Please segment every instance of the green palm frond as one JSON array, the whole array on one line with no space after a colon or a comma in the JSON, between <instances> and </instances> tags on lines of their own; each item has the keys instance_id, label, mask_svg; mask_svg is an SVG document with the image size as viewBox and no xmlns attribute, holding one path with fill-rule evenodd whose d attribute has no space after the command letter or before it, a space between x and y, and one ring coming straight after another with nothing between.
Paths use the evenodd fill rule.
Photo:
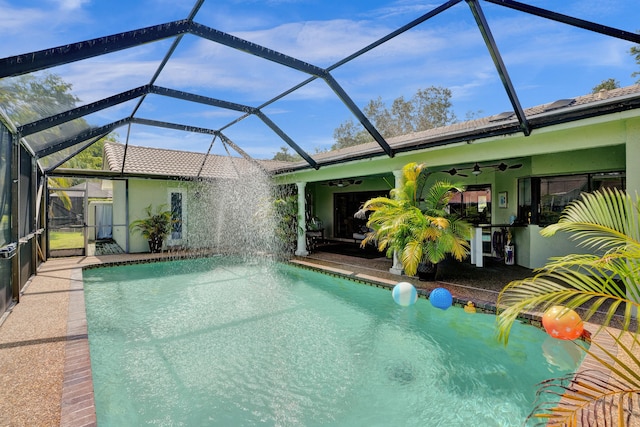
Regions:
<instances>
[{"instance_id":1,"label":"green palm frond","mask_svg":"<svg viewBox=\"0 0 640 427\"><path fill-rule=\"evenodd\" d=\"M640 420L640 415L637 409L640 403L640 361L633 352L633 347L640 346L638 339L634 336L630 345L627 345L614 335L608 333L631 362L629 364L596 342L592 344L603 353L602 357L592 351L588 352L596 361L616 376L603 375L602 370L588 370L544 381L537 393L536 405L528 419L538 420L537 426L595 426L606 425L631 426L634 419L636 423Z\"/></svg>"},{"instance_id":2,"label":"green palm frond","mask_svg":"<svg viewBox=\"0 0 640 427\"><path fill-rule=\"evenodd\" d=\"M153 211L152 205L148 205L144 210L146 217L132 221L129 226L130 230L138 232L146 239L150 239L158 237L164 239L171 231L171 227L173 223L171 212L166 204L163 204L156 207L156 212Z\"/></svg>"},{"instance_id":3,"label":"green palm frond","mask_svg":"<svg viewBox=\"0 0 640 427\"><path fill-rule=\"evenodd\" d=\"M498 305L505 308L498 317L498 338L507 344L511 325L522 312L534 311L543 312L553 305L563 305L574 310L580 308L581 316L584 321L589 321L597 312L604 313L604 320L601 321L602 327L609 325L622 306L625 312L640 307L639 303L628 300L624 290L614 276L607 276L603 271L593 270L591 275L580 271L564 270L550 270L539 274L529 279L514 281L508 284L501 292L498 299ZM625 317L622 322L629 324L630 318Z\"/></svg>"},{"instance_id":4,"label":"green palm frond","mask_svg":"<svg viewBox=\"0 0 640 427\"><path fill-rule=\"evenodd\" d=\"M58 177L54 178L50 177L46 179L48 179L48 186L56 189L51 192L57 194L59 199L63 205L67 210L72 210L72 202L68 194L64 189L67 189L73 185L73 183L71 179L63 177Z\"/></svg>"},{"instance_id":5,"label":"green palm frond","mask_svg":"<svg viewBox=\"0 0 640 427\"><path fill-rule=\"evenodd\" d=\"M428 212L442 216L446 214L445 209L452 197L458 192L464 191L464 186L458 183L452 183L445 180L441 180L435 182L426 193L424 202L425 204L425 212Z\"/></svg>"},{"instance_id":6,"label":"green palm frond","mask_svg":"<svg viewBox=\"0 0 640 427\"><path fill-rule=\"evenodd\" d=\"M623 307L623 325L629 325L631 321L631 312L639 306L640 296L640 242L637 238L640 234L640 224L638 220L638 205L626 194L617 190L606 190L590 194L583 194L582 198L571 203L564 212L559 222L542 230L542 235L549 236L559 231L570 232L573 239L599 253L569 255L553 259L533 278L512 282L503 289L498 298L498 305L506 308L500 315L498 321L500 339L508 343L509 328L519 312L535 309L541 311L552 305L561 303L573 309L583 306L586 321L599 309L605 308L605 326L610 323L617 309Z\"/></svg>"},{"instance_id":7,"label":"green palm frond","mask_svg":"<svg viewBox=\"0 0 640 427\"><path fill-rule=\"evenodd\" d=\"M521 313L534 311L543 312L552 305L560 305L579 310L583 320L587 321L597 314L602 316L596 336L617 317L621 334L629 333L632 338L632 346L627 346L618 338L612 335L618 347L630 362L626 362L594 340L591 345L601 352L586 350L593 359L614 375L604 379L601 374L585 371L544 382L538 392L539 402L530 417L550 426L605 425L628 426L632 418L640 423L640 361L635 354L640 344L634 314L640 307L640 238L639 205L626 194L617 190L604 190L590 194L585 194L566 208L559 222L542 230L543 235L550 236L559 231L571 233L570 237L580 245L594 252L589 254L575 254L551 259L534 277L509 283L500 293L497 304L502 309L497 319L498 338L507 344L511 326ZM563 399L557 404L559 395Z\"/></svg>"},{"instance_id":8,"label":"green palm frond","mask_svg":"<svg viewBox=\"0 0 640 427\"><path fill-rule=\"evenodd\" d=\"M640 210L640 202L634 202L630 196L616 189L605 189L600 192L583 194L582 198L571 203L564 211L558 223L548 226L540 233L544 236L550 236L559 231L573 233L571 238L577 241L582 246L598 250L603 250L615 247L624 247L628 245L640 252L640 226L638 214Z\"/></svg>"}]
</instances>

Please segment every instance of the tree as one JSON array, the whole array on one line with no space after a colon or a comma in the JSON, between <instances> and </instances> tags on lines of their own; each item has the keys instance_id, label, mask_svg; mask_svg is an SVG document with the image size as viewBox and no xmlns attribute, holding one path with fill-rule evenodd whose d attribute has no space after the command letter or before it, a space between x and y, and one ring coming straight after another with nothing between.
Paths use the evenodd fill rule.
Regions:
<instances>
[{"instance_id":1,"label":"tree","mask_svg":"<svg viewBox=\"0 0 640 427\"><path fill-rule=\"evenodd\" d=\"M296 154L289 153L289 147L283 146L281 148L280 146L280 151L276 153L272 159L273 160L279 161L292 162L301 160L301 157L295 153Z\"/></svg>"},{"instance_id":2,"label":"tree","mask_svg":"<svg viewBox=\"0 0 640 427\"><path fill-rule=\"evenodd\" d=\"M373 139L367 132L357 125L356 125L352 119L349 119L334 130L333 136L336 143L331 146L331 150L335 150L374 141Z\"/></svg>"},{"instance_id":3,"label":"tree","mask_svg":"<svg viewBox=\"0 0 640 427\"><path fill-rule=\"evenodd\" d=\"M29 74L10 79L0 80L0 104L5 105L7 114L12 122L18 125L24 125L75 108L81 100L72 93L72 85L64 81L60 76L53 74ZM33 147L37 147L51 141L75 135L88 128L88 124L84 118L79 118L47 129L27 137L27 143ZM40 161L46 164L46 158Z\"/></svg>"},{"instance_id":4,"label":"tree","mask_svg":"<svg viewBox=\"0 0 640 427\"><path fill-rule=\"evenodd\" d=\"M105 141L108 140L113 141L113 139L107 139L110 137L105 137L94 143L74 156L62 165L60 166L63 168L86 169L94 169L98 170L102 169L102 153Z\"/></svg>"},{"instance_id":5,"label":"tree","mask_svg":"<svg viewBox=\"0 0 640 427\"><path fill-rule=\"evenodd\" d=\"M72 85L64 81L60 76L53 74L29 74L10 79L0 80L0 104L4 105L10 119L17 124L25 124L75 108L81 100L72 93ZM86 148L63 164L61 167L83 169L102 169L102 152L105 141L117 141L117 134L113 133ZM79 118L28 137L28 143L36 144L65 136L72 136L89 127L85 119ZM46 163L44 158L41 162Z\"/></svg>"},{"instance_id":6,"label":"tree","mask_svg":"<svg viewBox=\"0 0 640 427\"><path fill-rule=\"evenodd\" d=\"M620 88L620 83L618 80L611 78L604 80L599 84L592 89L592 94L596 94L597 93L601 90L610 90L618 88Z\"/></svg>"},{"instance_id":7,"label":"tree","mask_svg":"<svg viewBox=\"0 0 640 427\"><path fill-rule=\"evenodd\" d=\"M637 64L640 65L640 45L635 45L630 48L630 53L634 58ZM640 71L636 71L638 72L633 72L630 77L636 77L640 76ZM640 79L639 79L635 82L640 85Z\"/></svg>"},{"instance_id":8,"label":"tree","mask_svg":"<svg viewBox=\"0 0 640 427\"><path fill-rule=\"evenodd\" d=\"M111 133L103 138L102 138L80 152L66 162L60 167L64 168L85 169L92 169L101 170L103 166L102 164L103 150L105 142L117 142L117 133Z\"/></svg>"},{"instance_id":9,"label":"tree","mask_svg":"<svg viewBox=\"0 0 640 427\"><path fill-rule=\"evenodd\" d=\"M456 117L452 109L451 96L451 90L445 88L432 86L425 89L419 89L409 102L401 96L392 101L391 110L385 105L381 97L370 101L364 109L364 113L380 133L385 138L411 133L448 125L456 122ZM344 148L374 141L367 131L358 126L350 119L340 125L334 132L334 138L336 143L332 146L332 150Z\"/></svg>"},{"instance_id":10,"label":"tree","mask_svg":"<svg viewBox=\"0 0 640 427\"><path fill-rule=\"evenodd\" d=\"M48 186L52 189L52 193L57 195L60 201L64 207L68 210L72 210L72 202L68 194L63 190L69 188L78 183L78 180L74 180L69 178L61 177L52 178L48 176L47 181ZM54 216L53 211L50 211L49 215L52 217ZM52 207L50 204L50 210Z\"/></svg>"},{"instance_id":11,"label":"tree","mask_svg":"<svg viewBox=\"0 0 640 427\"><path fill-rule=\"evenodd\" d=\"M72 85L63 81L61 77L54 74L39 75L29 74L10 79L0 80L0 104L3 104L9 117L13 122L21 125L74 108L80 100L72 92Z\"/></svg>"},{"instance_id":12,"label":"tree","mask_svg":"<svg viewBox=\"0 0 640 427\"><path fill-rule=\"evenodd\" d=\"M511 282L500 293L496 306L505 308L498 316L499 338L507 344L511 326L521 312L536 310L542 313L553 306L560 305L583 312L583 321L588 321L599 311L604 312L604 319L597 333L601 333L617 313L622 316L621 329L626 332L634 329L633 312L640 307L640 202L622 191L606 189L592 194L586 193L566 208L559 222L540 231L543 236L551 236L558 232L568 232L579 245L594 252L590 254L569 255L553 259L532 278ZM631 349L640 345L637 329L632 335L612 336L621 351L614 355L594 341L592 345L602 351L611 361L593 351L588 351L597 362L611 370L614 375L604 382L598 372L588 371L576 375L548 380L538 392L539 404L530 416L541 420L541 425L578 425L579 419L585 425L629 425L629 417L638 417L638 396L640 392L640 361ZM563 403L558 405L558 395L563 395ZM621 355L627 356L629 363L622 360Z\"/></svg>"}]
</instances>

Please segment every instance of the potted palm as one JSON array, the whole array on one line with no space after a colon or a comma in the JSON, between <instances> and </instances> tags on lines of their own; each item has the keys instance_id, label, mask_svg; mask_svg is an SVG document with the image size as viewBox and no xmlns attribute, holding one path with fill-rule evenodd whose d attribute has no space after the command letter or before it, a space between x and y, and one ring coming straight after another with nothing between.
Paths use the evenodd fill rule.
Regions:
<instances>
[{"instance_id":1,"label":"potted palm","mask_svg":"<svg viewBox=\"0 0 640 427\"><path fill-rule=\"evenodd\" d=\"M130 230L139 232L144 238L148 240L150 251L156 253L161 251L164 239L168 236L171 230L172 220L172 215L171 211L167 209L167 205L161 205L157 207L154 214L151 204L145 208L146 217L133 221L130 225Z\"/></svg>"},{"instance_id":2,"label":"potted palm","mask_svg":"<svg viewBox=\"0 0 640 427\"><path fill-rule=\"evenodd\" d=\"M413 162L403 166L403 182L400 188L391 190L391 197L379 197L368 200L363 207L363 212L370 212L367 224L372 230L361 243L363 247L369 243L375 243L380 251L386 251L387 256L392 257L394 252L398 254L407 275L417 275L422 280L434 280L437 272L437 265L449 255L461 261L468 255L471 232L471 225L457 216L447 213L446 208L450 200L456 193L464 190L463 186L443 180L437 181L423 194L423 190L427 180L426 165Z\"/></svg>"}]
</instances>

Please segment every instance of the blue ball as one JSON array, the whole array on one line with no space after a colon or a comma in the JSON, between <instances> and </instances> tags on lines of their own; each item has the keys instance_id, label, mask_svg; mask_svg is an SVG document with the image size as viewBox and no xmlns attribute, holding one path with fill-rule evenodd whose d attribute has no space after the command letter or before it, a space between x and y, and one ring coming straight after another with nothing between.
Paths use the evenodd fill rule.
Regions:
<instances>
[{"instance_id":1,"label":"blue ball","mask_svg":"<svg viewBox=\"0 0 640 427\"><path fill-rule=\"evenodd\" d=\"M394 286L392 293L393 298L396 303L402 306L407 306L411 305L415 303L417 299L417 292L414 286L407 282L400 282Z\"/></svg>"},{"instance_id":2,"label":"blue ball","mask_svg":"<svg viewBox=\"0 0 640 427\"><path fill-rule=\"evenodd\" d=\"M443 288L434 288L430 294L429 299L432 305L437 308L444 310L448 309L452 305L453 299L451 293L447 289Z\"/></svg>"}]
</instances>

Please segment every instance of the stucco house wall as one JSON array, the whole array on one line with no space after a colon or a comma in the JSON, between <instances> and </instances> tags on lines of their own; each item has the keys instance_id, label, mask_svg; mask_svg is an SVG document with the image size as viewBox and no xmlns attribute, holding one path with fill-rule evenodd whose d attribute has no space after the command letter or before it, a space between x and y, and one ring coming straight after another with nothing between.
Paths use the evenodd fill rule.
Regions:
<instances>
[{"instance_id":1,"label":"stucco house wall","mask_svg":"<svg viewBox=\"0 0 640 427\"><path fill-rule=\"evenodd\" d=\"M185 219L183 226L183 235L179 242L173 242L170 236L164 241L163 248L166 249L171 246L180 245L186 245L189 239L188 208L189 204L188 200L189 196L188 183L172 180L142 179L129 179L128 189L126 191L128 194L128 208L129 224L136 220L146 218L145 208L151 204L154 214L159 206L164 206L164 209L170 209L170 203L169 196L171 191L178 191L182 190L184 192L183 205L183 212ZM129 242L129 253L148 252L149 250L148 242L137 232L132 230L128 230ZM114 188L114 196L116 191Z\"/></svg>"}]
</instances>

